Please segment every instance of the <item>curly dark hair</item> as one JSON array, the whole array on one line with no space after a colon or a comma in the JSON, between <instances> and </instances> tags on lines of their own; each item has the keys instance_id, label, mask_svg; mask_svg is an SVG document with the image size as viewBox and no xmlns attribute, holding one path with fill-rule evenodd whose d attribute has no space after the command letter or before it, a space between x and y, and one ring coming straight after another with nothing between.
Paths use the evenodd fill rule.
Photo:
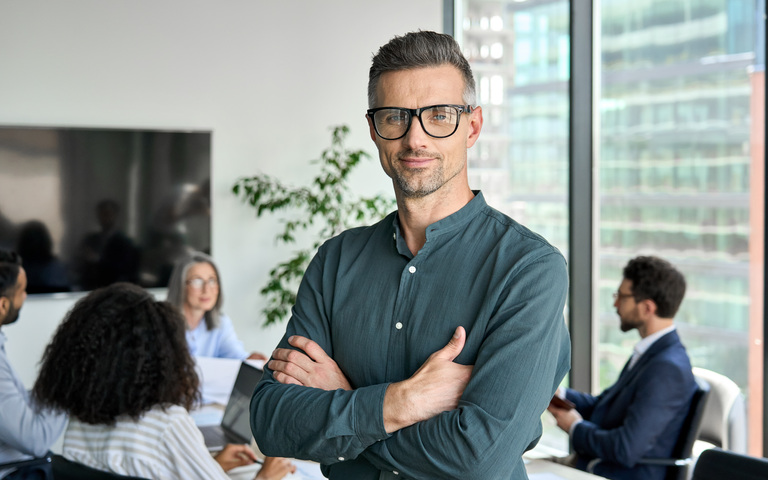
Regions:
<instances>
[{"instance_id":1,"label":"curly dark hair","mask_svg":"<svg viewBox=\"0 0 768 480\"><path fill-rule=\"evenodd\" d=\"M114 425L117 416L127 415L136 420L156 405L162 406L179 405L189 409L199 400L199 380L185 339L185 322L179 311L169 303L155 300L152 295L136 285L125 283L116 283L92 292L78 301L57 330L51 343L46 347L32 395L42 407L62 411L86 423Z\"/></svg>"},{"instance_id":2,"label":"curly dark hair","mask_svg":"<svg viewBox=\"0 0 768 480\"><path fill-rule=\"evenodd\" d=\"M653 300L657 307L657 316L664 318L673 318L677 312L685 294L686 286L685 277L669 262L656 256L639 256L629 261L623 271L623 277L632 282L632 293L636 301L641 301L647 299Z\"/></svg>"}]
</instances>

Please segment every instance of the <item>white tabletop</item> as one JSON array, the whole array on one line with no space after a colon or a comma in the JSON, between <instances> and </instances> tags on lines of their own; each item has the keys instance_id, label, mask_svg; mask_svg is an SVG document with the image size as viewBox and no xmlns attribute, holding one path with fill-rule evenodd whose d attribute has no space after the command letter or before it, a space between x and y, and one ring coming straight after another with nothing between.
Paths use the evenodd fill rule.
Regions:
<instances>
[{"instance_id":1,"label":"white tabletop","mask_svg":"<svg viewBox=\"0 0 768 480\"><path fill-rule=\"evenodd\" d=\"M594 480L604 478L563 465L558 464L548 460L538 458L534 459L525 458L525 466L529 476L529 480Z\"/></svg>"}]
</instances>

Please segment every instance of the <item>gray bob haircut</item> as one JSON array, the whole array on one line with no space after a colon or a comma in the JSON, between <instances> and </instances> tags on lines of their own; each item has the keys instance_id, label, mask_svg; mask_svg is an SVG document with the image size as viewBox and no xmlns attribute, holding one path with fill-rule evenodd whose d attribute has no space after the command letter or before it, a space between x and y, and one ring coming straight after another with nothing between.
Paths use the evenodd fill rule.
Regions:
<instances>
[{"instance_id":1,"label":"gray bob haircut","mask_svg":"<svg viewBox=\"0 0 768 480\"><path fill-rule=\"evenodd\" d=\"M369 73L368 92L368 108L377 108L376 88L381 75L386 72L428 67L435 67L447 64L456 67L463 76L465 85L463 96L463 103L476 106L476 87L474 77L469 63L462 53L459 45L454 38L449 35L428 31L409 32L402 36L395 36L374 55Z\"/></svg>"},{"instance_id":2,"label":"gray bob haircut","mask_svg":"<svg viewBox=\"0 0 768 480\"><path fill-rule=\"evenodd\" d=\"M207 329L211 330L218 327L220 322L220 311L223 300L221 284L221 278L218 268L211 257L201 252L191 252L180 259L176 263L170 277L166 301L177 307L183 314L183 306L186 300L186 279L189 269L194 265L200 263L209 263L214 270L216 274L219 286L219 293L215 304L212 310L206 312L204 316Z\"/></svg>"}]
</instances>

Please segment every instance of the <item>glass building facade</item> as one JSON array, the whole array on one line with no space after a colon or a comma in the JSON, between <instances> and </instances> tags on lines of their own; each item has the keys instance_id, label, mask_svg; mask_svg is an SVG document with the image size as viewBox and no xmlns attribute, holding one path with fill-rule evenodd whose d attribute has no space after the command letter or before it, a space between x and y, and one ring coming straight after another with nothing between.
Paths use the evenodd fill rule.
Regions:
<instances>
[{"instance_id":1,"label":"glass building facade","mask_svg":"<svg viewBox=\"0 0 768 480\"><path fill-rule=\"evenodd\" d=\"M757 281L762 292L762 237L758 235L764 216L764 120L765 0L646 0L639 2L604 0L597 4L594 60L596 64L594 188L595 236L595 301L592 320L596 341L593 349L597 392L614 382L639 338L635 332L621 333L612 297L622 279L622 268L630 258L643 254L658 255L671 261L687 276L688 290L675 322L694 365L730 376L742 389L749 403L750 426L762 424L762 302L754 294ZM568 256L568 231L570 2L560 0L472 1L457 3L457 35L474 69L486 122L479 142L470 152L470 181L473 188L483 189L490 203L550 240ZM751 448L760 449L761 431L750 434Z\"/></svg>"}]
</instances>

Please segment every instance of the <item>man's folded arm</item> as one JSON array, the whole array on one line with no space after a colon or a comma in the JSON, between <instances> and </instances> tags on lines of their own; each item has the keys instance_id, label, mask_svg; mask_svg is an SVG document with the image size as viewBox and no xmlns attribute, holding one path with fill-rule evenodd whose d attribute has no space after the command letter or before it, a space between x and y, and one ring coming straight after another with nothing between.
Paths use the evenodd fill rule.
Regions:
<instances>
[{"instance_id":1,"label":"man's folded arm","mask_svg":"<svg viewBox=\"0 0 768 480\"><path fill-rule=\"evenodd\" d=\"M512 472L523 468L521 455L536 442L541 434L540 417L569 367L570 359L570 342L563 316L563 311L567 288L565 265L561 257L552 255L538 261L548 266L529 267L536 275L520 275L514 281L515 296L507 295L490 324L492 330L483 341L469 382L457 408L396 432L389 438L374 444L363 453L364 458L383 471L396 471L405 477L414 478L473 479L492 478L501 471Z\"/></svg>"},{"instance_id":2,"label":"man's folded arm","mask_svg":"<svg viewBox=\"0 0 768 480\"><path fill-rule=\"evenodd\" d=\"M266 455L288 457L311 460L326 464L331 464L356 457L368 446L388 436L383 426L382 413L386 384L369 386L350 391L340 389L329 391L296 385L283 385L274 380L270 371L265 368L264 379L257 388L251 402L251 424L253 433L260 450Z\"/></svg>"}]
</instances>

